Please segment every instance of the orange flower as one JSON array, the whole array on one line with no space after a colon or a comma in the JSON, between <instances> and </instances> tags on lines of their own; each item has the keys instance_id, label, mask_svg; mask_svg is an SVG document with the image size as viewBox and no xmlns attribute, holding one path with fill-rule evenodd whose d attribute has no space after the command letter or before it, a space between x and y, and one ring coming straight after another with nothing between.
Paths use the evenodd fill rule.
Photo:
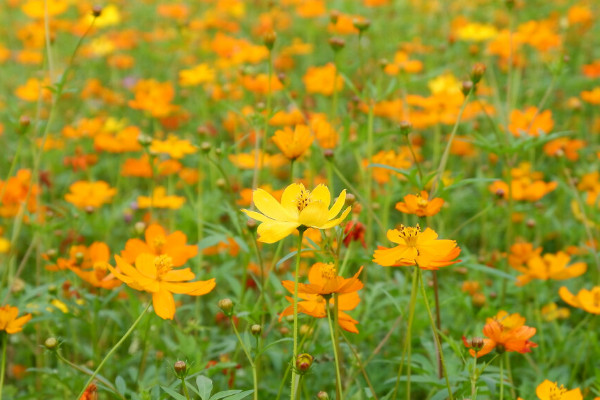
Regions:
<instances>
[{"instance_id":1,"label":"orange flower","mask_svg":"<svg viewBox=\"0 0 600 400\"><path fill-rule=\"evenodd\" d=\"M554 126L554 122L552 118L552 114L550 110L546 110L542 112L538 111L537 107L532 106L527 108L523 111L519 110L513 110L510 115L509 131L515 136L518 137L524 134L536 137L542 134L550 133Z\"/></svg>"},{"instance_id":2,"label":"orange flower","mask_svg":"<svg viewBox=\"0 0 600 400\"><path fill-rule=\"evenodd\" d=\"M21 99L30 102L37 102L39 98L43 99L45 101L49 101L52 97L52 93L47 87L51 85L49 78L45 78L42 80L35 78L29 78L27 82L23 85L16 88L15 95Z\"/></svg>"},{"instance_id":3,"label":"orange flower","mask_svg":"<svg viewBox=\"0 0 600 400\"><path fill-rule=\"evenodd\" d=\"M197 86L206 83L212 83L215 79L215 71L208 64L204 63L196 66L190 69L184 70L179 71L179 82L180 86L184 87Z\"/></svg>"},{"instance_id":4,"label":"orange flower","mask_svg":"<svg viewBox=\"0 0 600 400\"><path fill-rule=\"evenodd\" d=\"M429 194L425 191L421 191L421 193L416 195L411 194L404 196L404 202L398 202L395 207L399 211L408 214L414 214L419 217L432 216L439 212L444 203L444 200L440 198L434 198L429 201Z\"/></svg>"},{"instance_id":5,"label":"orange flower","mask_svg":"<svg viewBox=\"0 0 600 400\"><path fill-rule=\"evenodd\" d=\"M543 257L535 256L528 260L526 268L524 266L512 267L525 275L517 276L517 286L522 286L534 279L545 280L551 279L556 280L564 280L579 276L586 272L587 268L587 264L580 262L567 266L570 260L570 256L562 251L555 254L544 254Z\"/></svg>"},{"instance_id":6,"label":"orange flower","mask_svg":"<svg viewBox=\"0 0 600 400\"><path fill-rule=\"evenodd\" d=\"M336 148L339 140L339 135L333 126L327 121L326 117L321 115L320 116L314 115L316 116L311 117L310 126L315 135L320 147L323 149L330 149L332 150Z\"/></svg>"},{"instance_id":7,"label":"orange flower","mask_svg":"<svg viewBox=\"0 0 600 400\"><path fill-rule=\"evenodd\" d=\"M125 260L115 254L115 258L118 270L109 265L109 268L114 275L133 289L152 293L153 306L157 315L164 319L173 319L176 308L173 293L197 296L209 293L215 286L215 278L205 281L188 282L196 277L190 268L178 269L173 269L174 265L172 256L165 254L159 255L144 253L137 256L134 267Z\"/></svg>"},{"instance_id":8,"label":"orange flower","mask_svg":"<svg viewBox=\"0 0 600 400\"><path fill-rule=\"evenodd\" d=\"M374 155L373 156L369 164L369 160L363 160L363 166L366 167L370 164L380 164L389 167L402 170L410 168L412 165L414 160L409 148L406 146L402 146L398 152L391 150L383 150ZM382 167L377 165L373 165L371 168L374 180L380 184L390 182L391 176L395 176L404 179L400 173L395 172L391 169Z\"/></svg>"},{"instance_id":9,"label":"orange flower","mask_svg":"<svg viewBox=\"0 0 600 400\"><path fill-rule=\"evenodd\" d=\"M27 169L22 169L17 172L16 176L10 178L5 182L0 180L0 216L6 218L18 215L20 208L25 204L28 211L34 213L37 209L37 199L40 189L38 185L32 185L31 180L31 171Z\"/></svg>"},{"instance_id":10,"label":"orange flower","mask_svg":"<svg viewBox=\"0 0 600 400\"><path fill-rule=\"evenodd\" d=\"M277 130L274 135L273 140L282 153L290 160L293 161L305 154L313 142L314 137L310 131L309 127L305 125L296 125L296 126L293 132L287 125L283 130Z\"/></svg>"},{"instance_id":11,"label":"orange flower","mask_svg":"<svg viewBox=\"0 0 600 400\"><path fill-rule=\"evenodd\" d=\"M423 65L421 61L415 60L410 60L409 56L406 52L402 51L398 51L394 57L394 61L386 65L384 69L384 72L389 75L396 75L401 72L412 73L417 73L422 71Z\"/></svg>"},{"instance_id":12,"label":"orange flower","mask_svg":"<svg viewBox=\"0 0 600 400\"><path fill-rule=\"evenodd\" d=\"M94 182L86 181L77 181L69 187L70 192L65 195L65 200L80 209L89 207L94 208L98 208L107 203L110 203L112 198L116 193L116 189L110 187L107 182L101 181Z\"/></svg>"},{"instance_id":13,"label":"orange flower","mask_svg":"<svg viewBox=\"0 0 600 400\"><path fill-rule=\"evenodd\" d=\"M332 305L334 304L334 299L331 295L335 293L338 295L338 322L343 329L350 332L359 333L355 326L358 322L342 311L348 311L354 309L360 301L357 291L362 289L363 285L358 278L362 268L351 278L345 279L337 275L337 271L332 263L316 263L311 267L308 277L310 284L299 284L299 288L298 297L303 300L298 302L298 311L316 318L326 318L326 308L327 302ZM294 292L294 281L283 281L282 284L290 293ZM280 321L285 316L293 314L293 306L288 306L279 316ZM286 297L287 300L293 303L292 297Z\"/></svg>"},{"instance_id":14,"label":"orange flower","mask_svg":"<svg viewBox=\"0 0 600 400\"><path fill-rule=\"evenodd\" d=\"M17 318L19 311L17 307L13 307L9 305L4 306L0 307L0 332L4 331L8 334L14 334L20 332L22 329L24 324L32 318L31 314L27 314Z\"/></svg>"},{"instance_id":15,"label":"orange flower","mask_svg":"<svg viewBox=\"0 0 600 400\"><path fill-rule=\"evenodd\" d=\"M186 263L189 259L195 257L199 251L197 245L186 245L187 237L182 231L176 231L167 235L165 229L157 224L151 224L145 231L145 241L136 238L128 240L126 243L125 250L121 251L121 255L128 263L134 263L138 256L144 253L156 255L169 255L175 267L181 266Z\"/></svg>"},{"instance_id":16,"label":"orange flower","mask_svg":"<svg viewBox=\"0 0 600 400\"><path fill-rule=\"evenodd\" d=\"M170 134L166 140L152 140L150 147L150 152L154 154L168 154L172 158L176 159L180 159L189 154L193 154L197 151L196 147L191 144L188 140L179 139L176 135Z\"/></svg>"},{"instance_id":17,"label":"orange flower","mask_svg":"<svg viewBox=\"0 0 600 400\"><path fill-rule=\"evenodd\" d=\"M600 314L600 286L594 286L591 290L583 289L580 290L577 295L574 295L564 286L559 289L559 294L562 300L574 307L582 309L589 313L596 314Z\"/></svg>"},{"instance_id":18,"label":"orange flower","mask_svg":"<svg viewBox=\"0 0 600 400\"><path fill-rule=\"evenodd\" d=\"M589 91L582 91L580 95L581 95L582 100L590 104L596 105L600 104L600 87L595 87L595 88Z\"/></svg>"},{"instance_id":19,"label":"orange flower","mask_svg":"<svg viewBox=\"0 0 600 400\"><path fill-rule=\"evenodd\" d=\"M270 92L268 91L275 92L280 90L284 87L280 80L275 76L273 75L270 80L267 74L258 74L254 76L248 75L242 76L242 85L248 90L254 93L259 94L266 94Z\"/></svg>"},{"instance_id":20,"label":"orange flower","mask_svg":"<svg viewBox=\"0 0 600 400\"><path fill-rule=\"evenodd\" d=\"M121 281L115 278L113 274L109 273L108 264L110 257L110 251L107 245L102 242L95 242L87 248L84 246L72 246L70 253L70 259L66 260L61 258L57 260L57 267L60 269L68 268L82 279L95 287L107 289L112 289L122 284ZM47 269L52 270L52 265Z\"/></svg>"},{"instance_id":21,"label":"orange flower","mask_svg":"<svg viewBox=\"0 0 600 400\"><path fill-rule=\"evenodd\" d=\"M559 308L556 303L550 303L542 307L541 312L542 318L546 321L550 322L559 319L567 319L570 315L570 310L563 307Z\"/></svg>"},{"instance_id":22,"label":"orange flower","mask_svg":"<svg viewBox=\"0 0 600 400\"><path fill-rule=\"evenodd\" d=\"M577 161L579 158L578 150L586 147L586 142L582 140L578 139L571 139L562 137L555 139L545 144L543 148L544 152L549 156L558 156L564 154L565 157L571 161Z\"/></svg>"},{"instance_id":23,"label":"orange flower","mask_svg":"<svg viewBox=\"0 0 600 400\"><path fill-rule=\"evenodd\" d=\"M100 133L94 137L94 145L95 149L112 153L119 153L140 151L142 147L138 140L140 133L139 127L134 126L129 126L115 133L103 132Z\"/></svg>"},{"instance_id":24,"label":"orange flower","mask_svg":"<svg viewBox=\"0 0 600 400\"><path fill-rule=\"evenodd\" d=\"M534 251L533 244L524 242L513 244L510 248L510 252L508 256L508 261L509 265L516 269L522 265L527 263L531 259L535 257L539 257L542 251L542 247L538 247Z\"/></svg>"},{"instance_id":25,"label":"orange flower","mask_svg":"<svg viewBox=\"0 0 600 400\"><path fill-rule=\"evenodd\" d=\"M556 382L552 382L546 379L536 387L536 393L537 397L541 400L583 400L582 394L579 388L568 390L562 385L559 387Z\"/></svg>"},{"instance_id":26,"label":"orange flower","mask_svg":"<svg viewBox=\"0 0 600 400\"><path fill-rule=\"evenodd\" d=\"M378 264L384 266L411 266L415 265L422 269L433 270L460 262L462 260L454 260L460 253L460 249L454 240L437 240L438 236L436 232L429 228L422 232L419 226L413 227L406 227L401 224L400 229L388 230L387 235L387 239L399 245L392 248L387 248L379 246L375 251L373 261Z\"/></svg>"},{"instance_id":27,"label":"orange flower","mask_svg":"<svg viewBox=\"0 0 600 400\"><path fill-rule=\"evenodd\" d=\"M128 104L131 108L146 111L156 118L163 118L175 112L178 107L170 103L174 99L175 93L174 89L170 82L161 83L153 79L147 80L139 80L134 87L135 99L129 101Z\"/></svg>"},{"instance_id":28,"label":"orange flower","mask_svg":"<svg viewBox=\"0 0 600 400\"><path fill-rule=\"evenodd\" d=\"M276 169L287 164L287 159L282 154L270 155L259 151L258 158L254 150L249 153L230 154L228 158L235 166L241 169L254 169L257 160L258 160L259 169L265 167Z\"/></svg>"},{"instance_id":29,"label":"orange flower","mask_svg":"<svg viewBox=\"0 0 600 400\"><path fill-rule=\"evenodd\" d=\"M166 189L162 186L157 186L153 192L152 197L144 196L138 196L137 201L139 208L165 208L174 210L178 209L182 207L186 200L184 197L178 196L166 196Z\"/></svg>"},{"instance_id":30,"label":"orange flower","mask_svg":"<svg viewBox=\"0 0 600 400\"><path fill-rule=\"evenodd\" d=\"M471 355L479 357L484 356L496 348L498 352L502 353L506 351L524 353L531 352L531 348L537 347L537 344L528 340L537 332L535 328L529 327L524 325L525 319L517 313L509 315L506 311L500 311L495 317L487 319L486 324L483 329L483 334L488 338L483 340L483 347L476 352L472 348L469 351ZM466 338L463 335L463 342L466 347L472 347L471 343L467 342Z\"/></svg>"},{"instance_id":31,"label":"orange flower","mask_svg":"<svg viewBox=\"0 0 600 400\"><path fill-rule=\"evenodd\" d=\"M98 399L97 390L97 385L93 383L90 383L87 387L82 395L79 400L96 400Z\"/></svg>"},{"instance_id":32,"label":"orange flower","mask_svg":"<svg viewBox=\"0 0 600 400\"><path fill-rule=\"evenodd\" d=\"M318 93L327 96L332 95L334 91L339 91L343 88L344 84L342 77L337 74L336 68L333 63L329 63L321 67L309 67L306 73L302 79L308 93Z\"/></svg>"}]
</instances>

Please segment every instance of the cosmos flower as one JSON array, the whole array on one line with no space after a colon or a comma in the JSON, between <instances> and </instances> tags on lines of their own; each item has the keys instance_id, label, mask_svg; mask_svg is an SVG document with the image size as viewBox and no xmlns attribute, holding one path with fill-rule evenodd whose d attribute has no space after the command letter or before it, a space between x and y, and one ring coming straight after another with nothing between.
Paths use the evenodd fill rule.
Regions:
<instances>
[{"instance_id":1,"label":"cosmos flower","mask_svg":"<svg viewBox=\"0 0 600 400\"><path fill-rule=\"evenodd\" d=\"M19 311L17 307L13 307L9 305L4 306L0 307L0 332L4 331L8 334L14 334L20 332L22 329L24 324L32 318L31 314L26 314L18 318Z\"/></svg>"}]
</instances>

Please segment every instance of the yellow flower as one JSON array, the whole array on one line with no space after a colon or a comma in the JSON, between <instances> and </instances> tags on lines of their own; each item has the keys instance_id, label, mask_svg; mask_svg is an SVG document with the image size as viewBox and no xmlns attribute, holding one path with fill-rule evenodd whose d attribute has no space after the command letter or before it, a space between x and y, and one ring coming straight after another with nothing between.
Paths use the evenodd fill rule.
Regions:
<instances>
[{"instance_id":1,"label":"yellow flower","mask_svg":"<svg viewBox=\"0 0 600 400\"><path fill-rule=\"evenodd\" d=\"M559 289L559 294L562 300L574 307L582 309L587 312L600 315L600 286L593 287L591 290L583 289L580 290L577 295L573 294L564 286Z\"/></svg>"},{"instance_id":2,"label":"yellow flower","mask_svg":"<svg viewBox=\"0 0 600 400\"><path fill-rule=\"evenodd\" d=\"M0 332L4 331L8 334L14 334L20 332L22 329L23 325L31 319L31 314L27 314L18 318L17 317L19 311L17 307L13 307L9 305L4 305L6 306L0 307Z\"/></svg>"},{"instance_id":3,"label":"yellow flower","mask_svg":"<svg viewBox=\"0 0 600 400\"><path fill-rule=\"evenodd\" d=\"M274 243L284 238L300 227L322 229L329 229L339 224L350 212L351 207L347 207L339 218L335 218L339 213L344 205L347 191L343 190L338 198L330 209L331 196L328 188L324 185L318 185L312 192L305 189L304 185L293 183L284 190L280 204L272 195L261 189L253 191L253 201L258 210L263 213L242 209L249 217L261 222L257 230L260 236L258 240L265 243Z\"/></svg>"},{"instance_id":4,"label":"yellow flower","mask_svg":"<svg viewBox=\"0 0 600 400\"><path fill-rule=\"evenodd\" d=\"M541 400L582 400L583 398L582 394L579 388L568 390L562 385L559 387L556 382L552 382L546 379L536 388L536 393L537 397Z\"/></svg>"},{"instance_id":5,"label":"yellow flower","mask_svg":"<svg viewBox=\"0 0 600 400\"><path fill-rule=\"evenodd\" d=\"M517 277L517 286L522 286L534 279L545 280L551 279L556 280L564 280L579 276L585 273L587 269L587 264L580 262L569 265L570 257L567 253L561 252L554 254L545 254L542 256L535 256L528 260L526 266L517 266L513 268L524 274Z\"/></svg>"},{"instance_id":6,"label":"yellow flower","mask_svg":"<svg viewBox=\"0 0 600 400\"><path fill-rule=\"evenodd\" d=\"M205 83L212 83L215 79L215 70L209 67L209 65L205 63L196 66L190 69L183 70L179 71L179 84L184 87L192 86L196 86Z\"/></svg>"},{"instance_id":7,"label":"yellow flower","mask_svg":"<svg viewBox=\"0 0 600 400\"><path fill-rule=\"evenodd\" d=\"M159 186L153 190L152 197L144 196L138 196L137 201L138 207L142 209L147 208L166 208L175 210L181 208L186 201L185 197L177 196L167 196L165 187Z\"/></svg>"},{"instance_id":8,"label":"yellow flower","mask_svg":"<svg viewBox=\"0 0 600 400\"><path fill-rule=\"evenodd\" d=\"M154 154L168 154L172 158L176 159L180 159L189 154L193 154L198 150L187 140L179 139L176 135L170 134L166 140L152 140L150 148L150 152Z\"/></svg>"}]
</instances>

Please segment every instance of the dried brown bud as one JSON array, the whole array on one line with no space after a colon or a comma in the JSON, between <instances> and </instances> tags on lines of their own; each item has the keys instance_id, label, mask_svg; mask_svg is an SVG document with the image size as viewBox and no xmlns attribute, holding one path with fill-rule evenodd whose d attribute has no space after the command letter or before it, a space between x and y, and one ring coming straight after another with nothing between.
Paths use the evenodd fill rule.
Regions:
<instances>
[{"instance_id":1,"label":"dried brown bud","mask_svg":"<svg viewBox=\"0 0 600 400\"><path fill-rule=\"evenodd\" d=\"M92 9L92 13L93 17L97 18L101 16L103 8L99 5L94 5Z\"/></svg>"},{"instance_id":2,"label":"dried brown bud","mask_svg":"<svg viewBox=\"0 0 600 400\"><path fill-rule=\"evenodd\" d=\"M185 362L180 360L174 363L174 370L177 376L181 379L185 377L186 375L187 370L187 366Z\"/></svg>"}]
</instances>

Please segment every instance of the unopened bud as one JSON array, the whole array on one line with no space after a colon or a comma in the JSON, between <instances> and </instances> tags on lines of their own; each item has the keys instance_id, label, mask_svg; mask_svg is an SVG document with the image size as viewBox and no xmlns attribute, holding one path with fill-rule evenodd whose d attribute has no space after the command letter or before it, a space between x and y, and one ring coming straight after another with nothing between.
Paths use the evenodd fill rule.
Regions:
<instances>
[{"instance_id":1,"label":"unopened bud","mask_svg":"<svg viewBox=\"0 0 600 400\"><path fill-rule=\"evenodd\" d=\"M246 228L247 227L249 231L254 232L255 232L258 226L258 225L255 220L251 219L249 219L246 224Z\"/></svg>"},{"instance_id":2,"label":"unopened bud","mask_svg":"<svg viewBox=\"0 0 600 400\"><path fill-rule=\"evenodd\" d=\"M471 81L465 81L463 82L462 83L462 91L465 96L469 94L473 89L474 87L474 83Z\"/></svg>"},{"instance_id":3,"label":"unopened bud","mask_svg":"<svg viewBox=\"0 0 600 400\"><path fill-rule=\"evenodd\" d=\"M210 142L202 142L200 146L202 152L207 153L212 149L212 146Z\"/></svg>"},{"instance_id":4,"label":"unopened bud","mask_svg":"<svg viewBox=\"0 0 600 400\"><path fill-rule=\"evenodd\" d=\"M410 121L404 120L399 123L400 129L401 134L406 135L408 135L410 132L412 128L412 125Z\"/></svg>"},{"instance_id":5,"label":"unopened bud","mask_svg":"<svg viewBox=\"0 0 600 400\"><path fill-rule=\"evenodd\" d=\"M253 336L259 336L262 332L262 326L258 324L253 324L250 329Z\"/></svg>"},{"instance_id":6,"label":"unopened bud","mask_svg":"<svg viewBox=\"0 0 600 400\"><path fill-rule=\"evenodd\" d=\"M137 138L139 144L145 147L149 146L152 142L152 138L146 134L140 133Z\"/></svg>"},{"instance_id":7,"label":"unopened bud","mask_svg":"<svg viewBox=\"0 0 600 400\"><path fill-rule=\"evenodd\" d=\"M334 156L334 151L331 149L325 149L323 152L323 156L327 159L329 160L333 158Z\"/></svg>"},{"instance_id":8,"label":"unopened bud","mask_svg":"<svg viewBox=\"0 0 600 400\"><path fill-rule=\"evenodd\" d=\"M58 347L59 343L57 339L53 337L52 337L45 339L44 346L49 350L54 350Z\"/></svg>"},{"instance_id":9,"label":"unopened bud","mask_svg":"<svg viewBox=\"0 0 600 400\"><path fill-rule=\"evenodd\" d=\"M345 201L345 205L347 206L351 206L355 203L356 199L355 195L351 194L353 193L348 193L346 196Z\"/></svg>"},{"instance_id":10,"label":"unopened bud","mask_svg":"<svg viewBox=\"0 0 600 400\"><path fill-rule=\"evenodd\" d=\"M84 258L84 253L80 252L77 252L75 255L75 260L77 265L79 265L83 262Z\"/></svg>"},{"instance_id":11,"label":"unopened bud","mask_svg":"<svg viewBox=\"0 0 600 400\"><path fill-rule=\"evenodd\" d=\"M233 312L233 310L234 304L232 300L228 298L223 299L219 300L218 305L218 306L227 316L231 316Z\"/></svg>"},{"instance_id":12,"label":"unopened bud","mask_svg":"<svg viewBox=\"0 0 600 400\"><path fill-rule=\"evenodd\" d=\"M486 70L486 68L485 64L481 63L476 63L473 67L471 71L471 79L474 84L477 84L482 78Z\"/></svg>"},{"instance_id":13,"label":"unopened bud","mask_svg":"<svg viewBox=\"0 0 600 400\"><path fill-rule=\"evenodd\" d=\"M181 379L185 377L186 375L187 370L187 366L185 362L180 360L174 363L174 370L177 376Z\"/></svg>"},{"instance_id":14,"label":"unopened bud","mask_svg":"<svg viewBox=\"0 0 600 400\"><path fill-rule=\"evenodd\" d=\"M29 117L24 115L20 117L19 122L18 133L21 134L25 134L29 128L30 126L31 121Z\"/></svg>"},{"instance_id":15,"label":"unopened bud","mask_svg":"<svg viewBox=\"0 0 600 400\"><path fill-rule=\"evenodd\" d=\"M263 42L266 47L271 51L273 47L276 40L277 36L276 32L272 31L268 31L263 37Z\"/></svg>"},{"instance_id":16,"label":"unopened bud","mask_svg":"<svg viewBox=\"0 0 600 400\"><path fill-rule=\"evenodd\" d=\"M306 353L301 353L303 354L298 355L296 359L296 367L297 369L299 374L303 374L307 372L309 372L308 371L312 365L314 359L310 354Z\"/></svg>"},{"instance_id":17,"label":"unopened bud","mask_svg":"<svg viewBox=\"0 0 600 400\"><path fill-rule=\"evenodd\" d=\"M328 41L331 48L336 52L337 52L345 47L345 40L341 38L337 37L333 37L328 40Z\"/></svg>"},{"instance_id":18,"label":"unopened bud","mask_svg":"<svg viewBox=\"0 0 600 400\"><path fill-rule=\"evenodd\" d=\"M339 20L340 12L336 10L332 10L330 13L330 22L333 24L337 24L338 18Z\"/></svg>"},{"instance_id":19,"label":"unopened bud","mask_svg":"<svg viewBox=\"0 0 600 400\"><path fill-rule=\"evenodd\" d=\"M94 5L92 9L92 13L93 17L97 18L101 16L103 8L99 5Z\"/></svg>"},{"instance_id":20,"label":"unopened bud","mask_svg":"<svg viewBox=\"0 0 600 400\"><path fill-rule=\"evenodd\" d=\"M217 187L222 189L226 187L227 185L226 180L224 178L220 178L216 180L215 183Z\"/></svg>"},{"instance_id":21,"label":"unopened bud","mask_svg":"<svg viewBox=\"0 0 600 400\"><path fill-rule=\"evenodd\" d=\"M365 31L369 28L371 24L370 20L366 19L359 18L355 18L353 21L353 26L361 33Z\"/></svg>"},{"instance_id":22,"label":"unopened bud","mask_svg":"<svg viewBox=\"0 0 600 400\"><path fill-rule=\"evenodd\" d=\"M318 400L328 400L330 399L327 393L323 391L319 391L321 392L318 392L317 397Z\"/></svg>"},{"instance_id":23,"label":"unopened bud","mask_svg":"<svg viewBox=\"0 0 600 400\"><path fill-rule=\"evenodd\" d=\"M144 233L146 226L145 222L139 221L134 224L134 229L137 235L140 235Z\"/></svg>"}]
</instances>

